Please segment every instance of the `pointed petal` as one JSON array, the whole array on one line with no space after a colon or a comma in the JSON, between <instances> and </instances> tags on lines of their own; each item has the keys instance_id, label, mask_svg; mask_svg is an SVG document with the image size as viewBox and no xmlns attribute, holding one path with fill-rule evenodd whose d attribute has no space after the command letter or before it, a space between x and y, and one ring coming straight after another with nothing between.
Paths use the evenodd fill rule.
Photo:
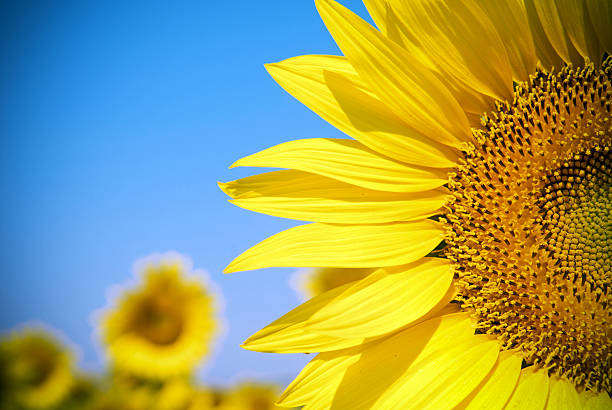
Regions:
<instances>
[{"instance_id":1,"label":"pointed petal","mask_svg":"<svg viewBox=\"0 0 612 410\"><path fill-rule=\"evenodd\" d=\"M338 287L313 298L305 302L254 334L243 343L242 347L248 350L263 352L288 353L308 353L342 349L363 343L363 338L354 339L333 337L304 331L304 323L317 312L335 299L351 286L351 282Z\"/></svg>"},{"instance_id":2,"label":"pointed petal","mask_svg":"<svg viewBox=\"0 0 612 410\"><path fill-rule=\"evenodd\" d=\"M354 339L345 335L339 337L325 335L310 331L306 326L311 317L331 303L351 295L351 288L354 282L350 282L339 286L313 297L256 333L250 337L243 343L242 347L248 350L264 352L287 353L305 353L333 351L364 344L376 339L376 337L368 338L359 337ZM426 314L404 328L410 327L439 316L454 314L459 312L458 305L449 303L456 296L456 290L452 287L439 303Z\"/></svg>"},{"instance_id":3,"label":"pointed petal","mask_svg":"<svg viewBox=\"0 0 612 410\"><path fill-rule=\"evenodd\" d=\"M386 29L381 31L386 37L404 48L411 56L411 58L419 62L428 70L440 74L440 69L430 57L426 50L419 47L417 40L406 26L401 15L397 14L401 1L373 0L366 0L364 3L370 12L370 8L376 14L372 16L378 27L378 19L384 19L383 25ZM437 76L443 83L448 86L443 80L442 76Z\"/></svg>"},{"instance_id":4,"label":"pointed petal","mask_svg":"<svg viewBox=\"0 0 612 410\"><path fill-rule=\"evenodd\" d=\"M243 166L289 168L321 175L365 188L393 192L414 192L423 191L440 187L448 181L447 172L441 169L428 169L405 164L386 158L371 150L356 141L340 139L311 138L283 143L238 160L230 167Z\"/></svg>"},{"instance_id":5,"label":"pointed petal","mask_svg":"<svg viewBox=\"0 0 612 410\"><path fill-rule=\"evenodd\" d=\"M535 0L524 0L525 8L528 17L530 29L534 43L537 57L545 69L549 70L553 67L562 67L564 61L557 53L549 40L539 19L537 11L535 7Z\"/></svg>"},{"instance_id":6,"label":"pointed petal","mask_svg":"<svg viewBox=\"0 0 612 410\"><path fill-rule=\"evenodd\" d=\"M413 58L400 46L388 39L352 12L332 0L317 0L316 5L323 20L339 47L359 74L385 103L412 127L423 134L442 143L458 147L463 142L471 139L469 125L463 111L446 87L424 66Z\"/></svg>"},{"instance_id":7,"label":"pointed petal","mask_svg":"<svg viewBox=\"0 0 612 410\"><path fill-rule=\"evenodd\" d=\"M604 50L610 54L612 54L612 3L608 0L586 0L589 17L600 42Z\"/></svg>"},{"instance_id":8,"label":"pointed petal","mask_svg":"<svg viewBox=\"0 0 612 410\"><path fill-rule=\"evenodd\" d=\"M540 410L544 409L546 404L549 390L549 377L546 371L542 370L536 370L534 366L530 366L521 370L518 382L513 393L505 407L508 410Z\"/></svg>"},{"instance_id":9,"label":"pointed petal","mask_svg":"<svg viewBox=\"0 0 612 410\"><path fill-rule=\"evenodd\" d=\"M567 34L573 45L583 58L588 58L597 65L599 65L603 51L587 10L587 5L585 1L567 0L557 0L557 8Z\"/></svg>"},{"instance_id":10,"label":"pointed petal","mask_svg":"<svg viewBox=\"0 0 612 410\"><path fill-rule=\"evenodd\" d=\"M498 344L473 335L472 322L466 314L460 313L436 317L387 338L375 340L365 345L343 350L319 354L300 374L281 396L280 404L296 406L315 402L319 404L310 408L345 408L358 409L375 407L390 408L407 408L399 403L391 403L397 394L388 397L389 392L397 392L398 385L406 390L404 400L410 400L410 407L417 408L430 401L432 408L443 403L445 408L458 403L457 396L466 395L489 371L496 361ZM468 360L470 367L466 370Z\"/></svg>"},{"instance_id":11,"label":"pointed petal","mask_svg":"<svg viewBox=\"0 0 612 410\"><path fill-rule=\"evenodd\" d=\"M450 263L446 259L432 258L425 258L409 265L379 270L354 284L340 297L333 301L313 315L307 324L307 330L338 337L373 337L387 333L405 326L421 318L437 305L447 292L452 283L453 273Z\"/></svg>"},{"instance_id":12,"label":"pointed petal","mask_svg":"<svg viewBox=\"0 0 612 410\"><path fill-rule=\"evenodd\" d=\"M362 0L369 14L376 25L380 32L389 37L387 30L387 26L386 22L387 4L386 0Z\"/></svg>"},{"instance_id":13,"label":"pointed petal","mask_svg":"<svg viewBox=\"0 0 612 410\"><path fill-rule=\"evenodd\" d=\"M308 221L334 223L378 223L424 219L437 213L448 199L448 192L443 188L430 191L406 194L370 190L329 178L294 170L285 170L261 174L226 183L219 183L220 188L227 194L235 199L230 202L243 208L275 216Z\"/></svg>"},{"instance_id":14,"label":"pointed petal","mask_svg":"<svg viewBox=\"0 0 612 410\"><path fill-rule=\"evenodd\" d=\"M456 80L472 87L483 94L502 99L512 99L512 70L502 41L491 21L475 1L445 2L438 0L413 0L409 2L395 1L391 3L398 6L398 12L411 32L413 38L417 39L421 48L427 50L433 61L437 62L447 74L453 76Z\"/></svg>"},{"instance_id":15,"label":"pointed petal","mask_svg":"<svg viewBox=\"0 0 612 410\"><path fill-rule=\"evenodd\" d=\"M563 25L556 2L555 0L540 0L532 1L542 28L546 35L550 43L558 55L567 63L579 64L582 63L583 59L573 45L568 36Z\"/></svg>"},{"instance_id":16,"label":"pointed petal","mask_svg":"<svg viewBox=\"0 0 612 410\"><path fill-rule=\"evenodd\" d=\"M519 81L527 81L530 75L534 73L536 68L536 57L535 48L529 27L529 24L524 3L514 0L499 0L494 2L488 1L484 1L479 3L488 16L498 32L506 50L511 68L512 66L513 79Z\"/></svg>"},{"instance_id":17,"label":"pointed petal","mask_svg":"<svg viewBox=\"0 0 612 410\"><path fill-rule=\"evenodd\" d=\"M357 346L353 348L323 353L316 356L312 361L307 364L296 378L291 383L282 394L277 403L285 407L298 407L304 405L314 409L321 409L328 408L332 401L337 388L341 382L346 370L352 365L360 359L361 352L366 346Z\"/></svg>"},{"instance_id":18,"label":"pointed petal","mask_svg":"<svg viewBox=\"0 0 612 410\"><path fill-rule=\"evenodd\" d=\"M458 155L450 148L420 134L409 126L389 109L368 87L359 77L345 57L329 56L301 56L273 64L266 65L267 70L284 89L332 125L374 150L397 160L424 166L453 167Z\"/></svg>"},{"instance_id":19,"label":"pointed petal","mask_svg":"<svg viewBox=\"0 0 612 410\"><path fill-rule=\"evenodd\" d=\"M559 409L576 410L582 410L582 406L579 398L579 394L576 390L573 384L566 380L560 379L556 377L552 377L550 380L549 396L547 401L546 410L555 410Z\"/></svg>"},{"instance_id":20,"label":"pointed petal","mask_svg":"<svg viewBox=\"0 0 612 410\"><path fill-rule=\"evenodd\" d=\"M482 381L480 386L457 407L456 410L466 409L469 410L479 410L502 409L505 404L512 393L518 380L521 368L522 357L514 352L510 351L501 351L496 364L487 377Z\"/></svg>"},{"instance_id":21,"label":"pointed petal","mask_svg":"<svg viewBox=\"0 0 612 410\"><path fill-rule=\"evenodd\" d=\"M432 59L427 50L422 47L412 31L408 28L411 23L403 19L402 9L404 3L395 0L376 6L376 13L381 12L383 8L386 28L385 34L389 39L403 47L413 60L417 61L433 73L452 94L468 118L470 125L479 126L480 122L479 116L494 108L493 98L481 93L473 88L473 84L467 84L457 80L452 72L447 72L449 66Z\"/></svg>"},{"instance_id":22,"label":"pointed petal","mask_svg":"<svg viewBox=\"0 0 612 410\"><path fill-rule=\"evenodd\" d=\"M270 267L379 267L400 265L412 262L428 254L443 239L445 232L441 225L431 220L377 225L334 225L317 223L298 226L279 233L259 243L239 256L226 268L226 273Z\"/></svg>"},{"instance_id":23,"label":"pointed petal","mask_svg":"<svg viewBox=\"0 0 612 410\"><path fill-rule=\"evenodd\" d=\"M451 408L463 399L486 375L494 364L500 348L497 343L484 337L474 336L478 341L450 346L437 354L435 359L429 361L406 375L396 384L396 388L387 390L374 407L378 409L399 408L406 408L414 403L417 408L429 408L434 409ZM443 361L443 366L438 363L438 359Z\"/></svg>"},{"instance_id":24,"label":"pointed petal","mask_svg":"<svg viewBox=\"0 0 612 410\"><path fill-rule=\"evenodd\" d=\"M397 408L451 408L462 400L476 387L492 368L497 358L499 345L485 336L474 336L470 318L463 314L440 317L427 321L378 342L373 342L361 355L359 361L352 365L345 374L332 403L332 408L386 409Z\"/></svg>"}]
</instances>

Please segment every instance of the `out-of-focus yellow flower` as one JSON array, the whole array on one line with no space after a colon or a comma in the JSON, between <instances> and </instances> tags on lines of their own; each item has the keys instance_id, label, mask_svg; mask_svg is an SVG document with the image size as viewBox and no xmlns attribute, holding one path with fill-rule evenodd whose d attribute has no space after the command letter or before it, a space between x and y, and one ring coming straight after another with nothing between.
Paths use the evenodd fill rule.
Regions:
<instances>
[{"instance_id":1,"label":"out-of-focus yellow flower","mask_svg":"<svg viewBox=\"0 0 612 410\"><path fill-rule=\"evenodd\" d=\"M210 408L210 402L208 396L206 396L207 401L203 401L199 394L187 378L176 378L165 381L155 398L155 402L150 409L155 410L187 410L192 408L195 404L200 403L202 409Z\"/></svg>"},{"instance_id":2,"label":"out-of-focus yellow flower","mask_svg":"<svg viewBox=\"0 0 612 410\"><path fill-rule=\"evenodd\" d=\"M134 390L125 390L114 387L110 389L102 391L95 397L89 405L85 407L88 410L151 410L150 404L153 400L153 397L148 389L142 388Z\"/></svg>"},{"instance_id":3,"label":"out-of-focus yellow flower","mask_svg":"<svg viewBox=\"0 0 612 410\"><path fill-rule=\"evenodd\" d=\"M52 407L61 401L69 392L73 383L73 375L72 370L73 358L71 352L51 332L39 327L27 327L3 337L0 343L0 408L4 409L25 408L39 409Z\"/></svg>"},{"instance_id":4,"label":"out-of-focus yellow flower","mask_svg":"<svg viewBox=\"0 0 612 410\"><path fill-rule=\"evenodd\" d=\"M302 270L295 273L291 278L291 285L296 291L302 300L307 300L342 285L362 279L375 270L374 269L344 268L313 268L315 269Z\"/></svg>"},{"instance_id":5,"label":"out-of-focus yellow flower","mask_svg":"<svg viewBox=\"0 0 612 410\"><path fill-rule=\"evenodd\" d=\"M215 408L220 401L221 393L218 394L206 388L194 386L190 377L177 377L160 380L146 379L123 373L112 373L107 381L108 384L95 401L93 406L96 410L100 409L115 408L134 410L203 410Z\"/></svg>"},{"instance_id":6,"label":"out-of-focus yellow flower","mask_svg":"<svg viewBox=\"0 0 612 410\"><path fill-rule=\"evenodd\" d=\"M54 410L74 410L89 409L95 399L99 396L102 387L101 380L93 376L75 372L73 382L69 392L59 403L51 407Z\"/></svg>"},{"instance_id":7,"label":"out-of-focus yellow flower","mask_svg":"<svg viewBox=\"0 0 612 410\"><path fill-rule=\"evenodd\" d=\"M113 367L118 370L150 378L164 378L187 374L210 352L212 340L220 327L215 316L215 301L209 285L205 284L201 277L187 276L189 265L184 259L174 254L167 254L155 261L148 262L142 273L142 281L134 288L126 289L117 301L104 314L100 326L100 330L105 347Z\"/></svg>"},{"instance_id":8,"label":"out-of-focus yellow flower","mask_svg":"<svg viewBox=\"0 0 612 410\"><path fill-rule=\"evenodd\" d=\"M161 380L147 379L136 376L130 373L112 371L100 382L100 387L92 401L85 408L94 410L110 409L133 410L168 410L172 408L166 405L170 402L178 402L170 397L163 400L159 400L161 392L163 392L165 387L173 379ZM157 407L158 402L162 404L162 407Z\"/></svg>"},{"instance_id":9,"label":"out-of-focus yellow flower","mask_svg":"<svg viewBox=\"0 0 612 410\"><path fill-rule=\"evenodd\" d=\"M280 391L280 387L272 384L264 384L252 382L246 382L239 384L225 392L216 408L220 410L268 410L281 409L275 403L279 396Z\"/></svg>"}]
</instances>

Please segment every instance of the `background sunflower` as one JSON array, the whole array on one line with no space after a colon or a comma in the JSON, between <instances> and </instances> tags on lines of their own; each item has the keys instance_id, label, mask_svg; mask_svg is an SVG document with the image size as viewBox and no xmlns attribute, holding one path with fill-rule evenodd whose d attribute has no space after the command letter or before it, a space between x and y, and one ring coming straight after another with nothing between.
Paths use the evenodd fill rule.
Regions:
<instances>
[{"instance_id":1,"label":"background sunflower","mask_svg":"<svg viewBox=\"0 0 612 410\"><path fill-rule=\"evenodd\" d=\"M87 374L73 367L73 351L52 332L41 326L29 326L0 338L0 409L13 410L202 410L211 409L260 410L276 408L275 404L281 388L273 383L252 380L222 385L204 384L197 380L195 370L204 357L210 359L211 345L219 339L221 322L218 309L220 294L201 272L191 271L189 260L175 252L150 256L140 261L138 282L120 290L116 298L106 310L96 312L102 347L108 351L110 359L105 371Z\"/></svg>"},{"instance_id":2,"label":"background sunflower","mask_svg":"<svg viewBox=\"0 0 612 410\"><path fill-rule=\"evenodd\" d=\"M69 394L74 382L73 373L74 354L61 342L57 336L39 325L29 325L4 336L0 339L0 402L0 409L49 409L59 404Z\"/></svg>"},{"instance_id":3,"label":"background sunflower","mask_svg":"<svg viewBox=\"0 0 612 410\"><path fill-rule=\"evenodd\" d=\"M297 44L331 54L337 52L315 13L314 2L302 1L283 4L243 2L213 4L190 0L174 5L136 0L110 6L84 2L72 5L61 0L54 2L0 2L1 49L5 58L1 77L0 110L3 114L0 171L0 190L4 193L0 216L0 254L5 262L5 283L0 289L0 332L8 332L20 324L35 319L61 330L82 349L80 368L96 374L104 369L102 357L91 337L90 313L106 304L105 289L131 280L132 261L150 253L174 249L191 256L198 267L205 268L230 302L224 311L229 326L224 344L218 348L216 358L197 373L198 380L225 386L238 374L286 384L309 359L299 356L275 359L245 351L238 346L250 334L295 303L295 295L287 287L288 272L268 271L268 277L224 278L221 272L226 264L247 242L292 224L279 219L272 222L256 218L241 209L227 206L225 194L219 191L215 181L232 179L237 175L226 168L237 156L258 150L294 133L295 115L301 112L280 89L275 88L261 63L289 55ZM303 112L299 135L319 135L327 128L320 120ZM228 32L224 22L231 14L233 28ZM281 107L273 112L263 108L272 106ZM228 149L228 140L239 152Z\"/></svg>"},{"instance_id":4,"label":"background sunflower","mask_svg":"<svg viewBox=\"0 0 612 410\"><path fill-rule=\"evenodd\" d=\"M191 373L196 365L210 353L212 342L220 329L214 292L201 273L192 273L188 261L176 254L167 254L154 257L147 261L142 261L143 268L139 273L140 279L135 288L126 288L118 298L102 315L100 322L100 333L112 364L117 370L151 378L163 378Z\"/></svg>"}]
</instances>

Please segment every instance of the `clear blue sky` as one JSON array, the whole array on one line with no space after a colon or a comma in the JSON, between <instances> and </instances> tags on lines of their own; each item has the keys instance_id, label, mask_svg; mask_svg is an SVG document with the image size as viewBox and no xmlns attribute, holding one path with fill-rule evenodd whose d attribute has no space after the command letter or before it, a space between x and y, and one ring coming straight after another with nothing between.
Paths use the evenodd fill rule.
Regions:
<instances>
[{"instance_id":1,"label":"clear blue sky","mask_svg":"<svg viewBox=\"0 0 612 410\"><path fill-rule=\"evenodd\" d=\"M295 222L252 213L230 205L215 183L253 174L253 169L227 169L234 160L280 142L298 138L342 136L338 132L283 91L265 72L263 64L302 54L339 54L310 0L242 1L110 2L16 1L0 2L0 133L2 147L0 151L0 254L3 282L0 292L0 331L5 331L24 321L39 320L59 329L83 350L82 365L89 370L102 368L92 340L91 311L104 306L107 287L130 280L133 261L151 253L174 250L192 257L195 267L205 269L222 290L226 303L225 318L230 327L223 344L201 379L223 383L241 374L252 374L285 383L310 359L304 355L273 355L245 351L238 347L245 338L299 303L287 282L292 269L272 269L224 275L220 272L239 252ZM366 12L359 0L342 2L363 16Z\"/></svg>"}]
</instances>

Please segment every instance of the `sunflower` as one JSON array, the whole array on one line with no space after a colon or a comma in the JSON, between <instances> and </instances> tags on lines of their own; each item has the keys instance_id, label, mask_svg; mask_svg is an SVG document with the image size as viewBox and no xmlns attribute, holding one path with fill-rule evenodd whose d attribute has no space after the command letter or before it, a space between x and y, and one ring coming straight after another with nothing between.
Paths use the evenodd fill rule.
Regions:
<instances>
[{"instance_id":1,"label":"sunflower","mask_svg":"<svg viewBox=\"0 0 612 410\"><path fill-rule=\"evenodd\" d=\"M152 408L151 404L155 402L155 395L150 386L142 384L138 385L114 384L96 393L85 406L77 408L85 408L89 410L148 410Z\"/></svg>"},{"instance_id":2,"label":"sunflower","mask_svg":"<svg viewBox=\"0 0 612 410\"><path fill-rule=\"evenodd\" d=\"M226 391L220 401L215 408L222 410L270 410L281 409L274 404L279 395L279 389L277 385L249 382L242 382Z\"/></svg>"},{"instance_id":3,"label":"sunflower","mask_svg":"<svg viewBox=\"0 0 612 410\"><path fill-rule=\"evenodd\" d=\"M347 268L313 268L315 269L301 270L295 273L290 279L290 286L297 292L301 299L306 300L319 295L327 291L342 285L362 279L374 270L373 269Z\"/></svg>"},{"instance_id":4,"label":"sunflower","mask_svg":"<svg viewBox=\"0 0 612 410\"><path fill-rule=\"evenodd\" d=\"M164 255L157 261L148 262L142 273L142 282L135 288L125 290L117 302L104 313L100 325L100 332L113 367L117 370L147 378L160 379L190 373L193 369L210 351L210 345L219 327L215 315L215 301L210 287L195 277L188 277L184 274L189 271L189 263L177 255Z\"/></svg>"},{"instance_id":5,"label":"sunflower","mask_svg":"<svg viewBox=\"0 0 612 410\"><path fill-rule=\"evenodd\" d=\"M319 352L282 394L279 404L309 408L609 408L612 377L611 274L612 258L612 122L610 102L612 66L612 3L605 0L502 0L496 1L364 0L378 30L333 0L316 0L318 11L344 56L307 55L267 65L268 72L288 92L352 139L309 139L287 142L239 160L233 166L285 168L220 185L239 207L271 215L314 222L289 229L258 243L231 262L226 272L272 267L372 268L373 272L359 281L336 287L311 299L252 336L243 345L248 349L267 352Z\"/></svg>"},{"instance_id":6,"label":"sunflower","mask_svg":"<svg viewBox=\"0 0 612 410\"><path fill-rule=\"evenodd\" d=\"M101 380L97 377L79 372L75 372L73 379L72 385L68 394L59 403L54 406L50 407L51 409L64 410L71 410L90 409L96 398L101 394Z\"/></svg>"},{"instance_id":7,"label":"sunflower","mask_svg":"<svg viewBox=\"0 0 612 410\"><path fill-rule=\"evenodd\" d=\"M35 409L52 407L57 404L68 395L73 384L73 357L69 350L49 331L37 326L27 327L3 337L0 341L0 408L4 409L25 408Z\"/></svg>"}]
</instances>

